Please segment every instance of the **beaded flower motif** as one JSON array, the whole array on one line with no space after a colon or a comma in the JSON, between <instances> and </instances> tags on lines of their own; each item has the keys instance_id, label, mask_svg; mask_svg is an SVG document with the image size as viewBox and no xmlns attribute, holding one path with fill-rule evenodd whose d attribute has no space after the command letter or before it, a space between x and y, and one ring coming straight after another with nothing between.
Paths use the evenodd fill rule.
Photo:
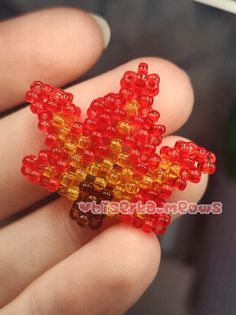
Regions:
<instances>
[{"instance_id":1,"label":"beaded flower motif","mask_svg":"<svg viewBox=\"0 0 236 315\"><path fill-rule=\"evenodd\" d=\"M188 181L198 184L202 173L211 174L215 172L215 154L191 142L177 141L173 148L165 146L160 147L166 127L158 123L160 113L152 108L154 97L158 94L160 78L157 74L148 74L148 64L140 63L137 72L129 71L125 72L120 83L121 87L118 93L110 93L93 101L87 111L87 118L81 123L81 109L73 104L73 95L60 89L38 81L32 83L30 89L26 94L26 101L31 103L30 108L32 112L38 116L38 128L46 133L46 138L45 142L49 149L40 151L38 156L28 155L23 160L22 172L31 182L36 183L51 192L57 191L61 195L74 202L70 214L77 223L83 226L87 225L94 229L99 228L102 224L105 215L81 211L79 202L94 202L100 205L102 201L117 202L124 200L134 203L139 202L143 204L151 199L160 209L172 193L173 189L184 190ZM152 231L156 234L164 233L170 221L170 215L164 213L140 214L135 212L114 215L123 222L128 222L148 232Z\"/></svg>"}]
</instances>

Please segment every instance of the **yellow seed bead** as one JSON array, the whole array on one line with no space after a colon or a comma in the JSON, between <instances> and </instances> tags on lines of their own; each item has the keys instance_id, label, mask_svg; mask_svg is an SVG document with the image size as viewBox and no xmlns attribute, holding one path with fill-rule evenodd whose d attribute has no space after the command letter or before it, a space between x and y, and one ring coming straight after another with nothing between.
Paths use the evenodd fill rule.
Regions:
<instances>
[{"instance_id":1,"label":"yellow seed bead","mask_svg":"<svg viewBox=\"0 0 236 315\"><path fill-rule=\"evenodd\" d=\"M105 179L102 177L95 177L95 179L93 183L93 188L94 186L95 190L100 191L105 188L107 183Z\"/></svg>"},{"instance_id":2,"label":"yellow seed bead","mask_svg":"<svg viewBox=\"0 0 236 315\"><path fill-rule=\"evenodd\" d=\"M79 191L80 193L79 187L75 186L71 186L67 188L66 197L70 200L74 201L77 200L77 199L79 195Z\"/></svg>"},{"instance_id":3,"label":"yellow seed bead","mask_svg":"<svg viewBox=\"0 0 236 315\"><path fill-rule=\"evenodd\" d=\"M127 182L125 185L125 189L127 193L132 194L136 194L139 190L138 184L137 182L133 182L131 181L132 182Z\"/></svg>"},{"instance_id":4,"label":"yellow seed bead","mask_svg":"<svg viewBox=\"0 0 236 315\"><path fill-rule=\"evenodd\" d=\"M62 185L66 187L73 185L73 184L75 180L75 175L74 173L70 173L66 172L67 173L63 173L60 177L60 181L61 185Z\"/></svg>"},{"instance_id":5,"label":"yellow seed bead","mask_svg":"<svg viewBox=\"0 0 236 315\"><path fill-rule=\"evenodd\" d=\"M80 136L78 142L78 147L84 149L88 148L88 147L90 143L90 138L85 136Z\"/></svg>"},{"instance_id":6,"label":"yellow seed bead","mask_svg":"<svg viewBox=\"0 0 236 315\"><path fill-rule=\"evenodd\" d=\"M101 165L101 170L105 172L108 172L112 170L114 163L112 159L108 158L104 159Z\"/></svg>"},{"instance_id":7,"label":"yellow seed bead","mask_svg":"<svg viewBox=\"0 0 236 315\"><path fill-rule=\"evenodd\" d=\"M126 104L124 108L126 112L130 115L134 115L138 113L138 111L139 105L137 101L133 100L127 103Z\"/></svg>"},{"instance_id":8,"label":"yellow seed bead","mask_svg":"<svg viewBox=\"0 0 236 315\"><path fill-rule=\"evenodd\" d=\"M120 153L115 157L115 161L117 165L122 166L126 165L128 160L128 155L121 153Z\"/></svg>"},{"instance_id":9,"label":"yellow seed bead","mask_svg":"<svg viewBox=\"0 0 236 315\"><path fill-rule=\"evenodd\" d=\"M161 184L165 182L167 178L166 172L162 169L158 169L155 174L155 181Z\"/></svg>"},{"instance_id":10,"label":"yellow seed bead","mask_svg":"<svg viewBox=\"0 0 236 315\"><path fill-rule=\"evenodd\" d=\"M81 155L77 154L72 154L74 155L69 155L68 160L70 165L76 168L77 167L81 164Z\"/></svg>"},{"instance_id":11,"label":"yellow seed bead","mask_svg":"<svg viewBox=\"0 0 236 315\"><path fill-rule=\"evenodd\" d=\"M70 139L66 139L64 145L64 149L66 153L70 154L75 152L77 148L77 146L76 142L69 138Z\"/></svg>"},{"instance_id":12,"label":"yellow seed bead","mask_svg":"<svg viewBox=\"0 0 236 315\"><path fill-rule=\"evenodd\" d=\"M174 179L178 177L179 175L180 170L180 166L177 164L172 164L169 170L169 178Z\"/></svg>"},{"instance_id":13,"label":"yellow seed bead","mask_svg":"<svg viewBox=\"0 0 236 315\"><path fill-rule=\"evenodd\" d=\"M116 138L112 140L110 146L112 151L116 153L121 151L122 145L123 145L121 139Z\"/></svg>"},{"instance_id":14,"label":"yellow seed bead","mask_svg":"<svg viewBox=\"0 0 236 315\"><path fill-rule=\"evenodd\" d=\"M125 189L125 187L120 185L119 185L115 186L115 187L113 191L113 198L120 200L122 200L126 192Z\"/></svg>"},{"instance_id":15,"label":"yellow seed bead","mask_svg":"<svg viewBox=\"0 0 236 315\"><path fill-rule=\"evenodd\" d=\"M120 177L123 182L124 180L124 182L131 179L133 175L133 172L131 167L127 167L126 166L122 167L121 177Z\"/></svg>"},{"instance_id":16,"label":"yellow seed bead","mask_svg":"<svg viewBox=\"0 0 236 315\"><path fill-rule=\"evenodd\" d=\"M147 175L143 175L142 179L139 186L141 186L139 187L143 189L150 188L152 186L153 182L153 178L151 176Z\"/></svg>"},{"instance_id":17,"label":"yellow seed bead","mask_svg":"<svg viewBox=\"0 0 236 315\"><path fill-rule=\"evenodd\" d=\"M120 181L120 173L116 171L112 170L113 171L108 172L106 178L108 183L112 185L117 185Z\"/></svg>"},{"instance_id":18,"label":"yellow seed bead","mask_svg":"<svg viewBox=\"0 0 236 315\"><path fill-rule=\"evenodd\" d=\"M51 177L53 174L53 168L49 166L44 166L42 170L42 174L46 177Z\"/></svg>"},{"instance_id":19,"label":"yellow seed bead","mask_svg":"<svg viewBox=\"0 0 236 315\"><path fill-rule=\"evenodd\" d=\"M65 122L64 118L59 114L54 114L52 120L52 125L57 128L62 128L60 127L64 126Z\"/></svg>"},{"instance_id":20,"label":"yellow seed bead","mask_svg":"<svg viewBox=\"0 0 236 315\"><path fill-rule=\"evenodd\" d=\"M63 186L60 186L57 191L59 195L64 196L66 196L67 190L67 188Z\"/></svg>"},{"instance_id":21,"label":"yellow seed bead","mask_svg":"<svg viewBox=\"0 0 236 315\"><path fill-rule=\"evenodd\" d=\"M87 169L80 167L80 168L76 170L75 175L76 181L80 182L84 181L87 175Z\"/></svg>"},{"instance_id":22,"label":"yellow seed bead","mask_svg":"<svg viewBox=\"0 0 236 315\"><path fill-rule=\"evenodd\" d=\"M118 126L118 130L120 134L127 134L129 133L131 128L129 123L125 121L121 122L120 122Z\"/></svg>"},{"instance_id":23,"label":"yellow seed bead","mask_svg":"<svg viewBox=\"0 0 236 315\"><path fill-rule=\"evenodd\" d=\"M65 128L61 128L58 134L58 140L62 142L64 142L68 135L69 130L68 129L64 127Z\"/></svg>"},{"instance_id":24,"label":"yellow seed bead","mask_svg":"<svg viewBox=\"0 0 236 315\"><path fill-rule=\"evenodd\" d=\"M95 162L96 163L93 163L89 165L87 170L88 174L92 175L93 176L98 176L101 170L101 165L99 163Z\"/></svg>"},{"instance_id":25,"label":"yellow seed bead","mask_svg":"<svg viewBox=\"0 0 236 315\"><path fill-rule=\"evenodd\" d=\"M165 170L166 170L171 167L172 162L168 160L162 159L160 162L159 167Z\"/></svg>"}]
</instances>

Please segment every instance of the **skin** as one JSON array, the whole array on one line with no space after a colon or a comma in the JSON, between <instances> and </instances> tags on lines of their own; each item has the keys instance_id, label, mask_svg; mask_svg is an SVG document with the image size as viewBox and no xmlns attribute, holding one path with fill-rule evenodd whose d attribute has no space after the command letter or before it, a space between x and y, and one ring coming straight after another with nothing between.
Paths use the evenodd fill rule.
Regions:
<instances>
[{"instance_id":1,"label":"skin","mask_svg":"<svg viewBox=\"0 0 236 315\"><path fill-rule=\"evenodd\" d=\"M122 314L137 301L156 276L160 261L161 251L158 239L152 234L146 234L139 230L123 224L106 224L102 231L96 232L78 227L67 215L71 204L62 197L45 204L30 214L3 227L0 231L0 308L0 315L23 314L45 315L76 314ZM100 28L91 16L77 9L57 8L33 13L0 23L0 41L5 45L1 45L0 58L1 71L0 76L0 112L15 109L0 120L0 172L1 176L0 189L1 201L0 218L3 219L45 198L49 193L35 185L30 184L19 172L22 158L26 153L35 153L44 146L44 135L37 130L36 118L26 107L17 108L24 100L24 94L31 82L37 79L58 86L62 86L76 79L94 65L104 50L104 39ZM76 105L81 106L83 117L89 104L95 98L118 89L121 76L127 70L136 70L139 61L148 62L150 71L159 73L161 80L160 92L153 105L161 114L160 123L167 125L167 135L163 141L163 145L173 145L180 137L172 135L186 122L192 110L193 102L193 93L190 81L186 73L175 65L165 60L158 58L143 57L137 60L133 60L97 77L70 87L69 91L75 95ZM188 184L186 191L173 193L170 201L186 200L197 203L205 191L208 176L203 176L199 184Z\"/></svg>"}]
</instances>

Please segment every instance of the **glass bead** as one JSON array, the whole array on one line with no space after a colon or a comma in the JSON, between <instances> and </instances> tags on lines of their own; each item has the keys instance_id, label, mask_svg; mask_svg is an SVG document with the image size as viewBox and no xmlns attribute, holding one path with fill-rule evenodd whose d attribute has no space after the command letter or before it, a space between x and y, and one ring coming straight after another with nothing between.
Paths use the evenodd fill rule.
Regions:
<instances>
[{"instance_id":1,"label":"glass bead","mask_svg":"<svg viewBox=\"0 0 236 315\"><path fill-rule=\"evenodd\" d=\"M93 182L93 187L98 191L100 191L105 188L107 183L105 179L102 177L95 177L94 184Z\"/></svg>"},{"instance_id":2,"label":"glass bead","mask_svg":"<svg viewBox=\"0 0 236 315\"><path fill-rule=\"evenodd\" d=\"M119 123L118 128L118 132L123 135L128 134L129 134L129 133L131 129L130 125L127 121L123 121Z\"/></svg>"},{"instance_id":3,"label":"glass bead","mask_svg":"<svg viewBox=\"0 0 236 315\"><path fill-rule=\"evenodd\" d=\"M110 147L112 151L112 152L116 153L120 152L123 144L121 139L116 138L112 140L110 146Z\"/></svg>"},{"instance_id":4,"label":"glass bead","mask_svg":"<svg viewBox=\"0 0 236 315\"><path fill-rule=\"evenodd\" d=\"M46 188L48 191L53 192L57 191L59 184L58 180L54 178L49 178Z\"/></svg>"},{"instance_id":5,"label":"glass bead","mask_svg":"<svg viewBox=\"0 0 236 315\"><path fill-rule=\"evenodd\" d=\"M128 101L124 107L124 109L129 116L137 115L139 106L139 103L135 100L130 100L132 101Z\"/></svg>"},{"instance_id":6,"label":"glass bead","mask_svg":"<svg viewBox=\"0 0 236 315\"><path fill-rule=\"evenodd\" d=\"M40 171L36 170L31 170L33 171L30 171L29 175L28 173L30 181L34 183L38 183L39 182L42 175Z\"/></svg>"},{"instance_id":7,"label":"glass bead","mask_svg":"<svg viewBox=\"0 0 236 315\"><path fill-rule=\"evenodd\" d=\"M142 178L141 182L139 183L139 187L143 189L146 189L151 187L153 182L153 178L151 176L147 175L143 175Z\"/></svg>"},{"instance_id":8,"label":"glass bead","mask_svg":"<svg viewBox=\"0 0 236 315\"><path fill-rule=\"evenodd\" d=\"M58 142L57 143L57 138L55 134L48 134L45 140L45 144L50 147L52 147L56 146Z\"/></svg>"},{"instance_id":9,"label":"glass bead","mask_svg":"<svg viewBox=\"0 0 236 315\"><path fill-rule=\"evenodd\" d=\"M78 122L74 122L71 127L70 131L72 135L72 136L76 137L82 134L82 124Z\"/></svg>"},{"instance_id":10,"label":"glass bead","mask_svg":"<svg viewBox=\"0 0 236 315\"><path fill-rule=\"evenodd\" d=\"M139 190L138 184L139 183L130 181L125 184L125 189L127 193L132 194L136 194Z\"/></svg>"},{"instance_id":11,"label":"glass bead","mask_svg":"<svg viewBox=\"0 0 236 315\"><path fill-rule=\"evenodd\" d=\"M75 152L77 149L77 143L72 139L70 138L66 138L68 139L65 139L64 147L64 151L68 154L70 154L75 153Z\"/></svg>"},{"instance_id":12,"label":"glass bead","mask_svg":"<svg viewBox=\"0 0 236 315\"><path fill-rule=\"evenodd\" d=\"M51 177L53 175L54 171L52 167L48 166L44 166L41 171L42 171L43 176L47 177Z\"/></svg>"},{"instance_id":13,"label":"glass bead","mask_svg":"<svg viewBox=\"0 0 236 315\"><path fill-rule=\"evenodd\" d=\"M78 147L82 149L85 149L89 147L90 143L90 138L85 136L80 136L78 140Z\"/></svg>"},{"instance_id":14,"label":"glass bead","mask_svg":"<svg viewBox=\"0 0 236 315\"><path fill-rule=\"evenodd\" d=\"M70 200L74 201L77 200L77 199L79 195L79 191L80 193L79 187L74 186L70 186L69 188L68 186L66 193L66 197Z\"/></svg>"},{"instance_id":15,"label":"glass bead","mask_svg":"<svg viewBox=\"0 0 236 315\"><path fill-rule=\"evenodd\" d=\"M60 114L57 113L53 115L52 121L52 125L57 128L60 128L64 126L65 125L65 121L64 117Z\"/></svg>"},{"instance_id":16,"label":"glass bead","mask_svg":"<svg viewBox=\"0 0 236 315\"><path fill-rule=\"evenodd\" d=\"M95 159L95 153L89 150L84 150L83 152L82 159L83 163L88 164L92 163Z\"/></svg>"},{"instance_id":17,"label":"glass bead","mask_svg":"<svg viewBox=\"0 0 236 315\"><path fill-rule=\"evenodd\" d=\"M95 163L90 164L87 169L87 173L93 176L98 176L101 171L101 165L99 163L95 162Z\"/></svg>"},{"instance_id":18,"label":"glass bead","mask_svg":"<svg viewBox=\"0 0 236 315\"><path fill-rule=\"evenodd\" d=\"M105 172L108 172L112 170L114 163L115 162L111 159L109 158L107 158L103 160L101 166L101 170Z\"/></svg>"},{"instance_id":19,"label":"glass bead","mask_svg":"<svg viewBox=\"0 0 236 315\"><path fill-rule=\"evenodd\" d=\"M116 185L114 188L113 193L113 197L117 200L123 200L124 196L126 191L125 192L125 187L121 185Z\"/></svg>"},{"instance_id":20,"label":"glass bead","mask_svg":"<svg viewBox=\"0 0 236 315\"><path fill-rule=\"evenodd\" d=\"M133 175L133 173L132 168L128 166L124 166L123 168L122 166L122 171L120 175L121 182L122 181L126 181L131 179Z\"/></svg>"},{"instance_id":21,"label":"glass bead","mask_svg":"<svg viewBox=\"0 0 236 315\"><path fill-rule=\"evenodd\" d=\"M68 160L69 164L72 166L76 168L80 166L82 161L81 155L77 154L71 154L73 155L69 155Z\"/></svg>"},{"instance_id":22,"label":"glass bead","mask_svg":"<svg viewBox=\"0 0 236 315\"><path fill-rule=\"evenodd\" d=\"M76 169L75 175L76 181L80 182L84 181L87 175L87 169L85 168L79 167L81 168Z\"/></svg>"},{"instance_id":23,"label":"glass bead","mask_svg":"<svg viewBox=\"0 0 236 315\"><path fill-rule=\"evenodd\" d=\"M116 185L120 183L120 173L116 171L111 170L111 171L108 172L106 176L106 179L108 183L112 185Z\"/></svg>"},{"instance_id":24,"label":"glass bead","mask_svg":"<svg viewBox=\"0 0 236 315\"><path fill-rule=\"evenodd\" d=\"M117 165L121 166L125 166L127 164L128 160L128 155L121 153L118 154L118 155L114 157L114 160Z\"/></svg>"},{"instance_id":25,"label":"glass bead","mask_svg":"<svg viewBox=\"0 0 236 315\"><path fill-rule=\"evenodd\" d=\"M74 173L70 173L66 172L66 173L61 174L60 179L60 184L66 187L72 186L74 184L75 178L76 178Z\"/></svg>"},{"instance_id":26,"label":"glass bead","mask_svg":"<svg viewBox=\"0 0 236 315\"><path fill-rule=\"evenodd\" d=\"M38 128L43 131L45 132L49 131L51 127L51 123L46 120L41 120L43 121L39 121L38 124Z\"/></svg>"}]
</instances>

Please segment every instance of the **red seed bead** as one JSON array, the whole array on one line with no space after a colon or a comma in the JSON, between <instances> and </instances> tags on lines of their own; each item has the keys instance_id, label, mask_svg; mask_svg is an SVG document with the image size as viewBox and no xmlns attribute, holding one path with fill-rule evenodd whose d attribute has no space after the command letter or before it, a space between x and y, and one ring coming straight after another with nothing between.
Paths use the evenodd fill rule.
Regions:
<instances>
[{"instance_id":1,"label":"red seed bead","mask_svg":"<svg viewBox=\"0 0 236 315\"><path fill-rule=\"evenodd\" d=\"M66 116L74 116L77 112L76 108L74 104L69 104L67 105L63 105L61 109L61 112Z\"/></svg>"},{"instance_id":2,"label":"red seed bead","mask_svg":"<svg viewBox=\"0 0 236 315\"><path fill-rule=\"evenodd\" d=\"M91 134L91 137L90 138L92 142L97 144L97 145L101 143L102 143L103 136L102 133L101 133L97 131L93 131Z\"/></svg>"},{"instance_id":3,"label":"red seed bead","mask_svg":"<svg viewBox=\"0 0 236 315\"><path fill-rule=\"evenodd\" d=\"M155 123L159 120L160 116L159 112L155 110L152 110L148 115L146 118L146 121L151 124Z\"/></svg>"},{"instance_id":4,"label":"red seed bead","mask_svg":"<svg viewBox=\"0 0 236 315\"><path fill-rule=\"evenodd\" d=\"M57 173L61 173L65 172L68 168L68 162L66 160L60 159L56 161L55 166L55 170Z\"/></svg>"},{"instance_id":5,"label":"red seed bead","mask_svg":"<svg viewBox=\"0 0 236 315\"><path fill-rule=\"evenodd\" d=\"M199 170L197 169L191 169L189 172L190 175L189 180L194 183L198 183L199 182L201 178L201 174Z\"/></svg>"},{"instance_id":6,"label":"red seed bead","mask_svg":"<svg viewBox=\"0 0 236 315\"><path fill-rule=\"evenodd\" d=\"M40 171L36 170L32 170L29 175L29 177L30 181L34 183L38 183L39 182L42 175Z\"/></svg>"},{"instance_id":7,"label":"red seed bead","mask_svg":"<svg viewBox=\"0 0 236 315\"><path fill-rule=\"evenodd\" d=\"M157 125L153 126L152 130L152 134L155 136L159 136L163 135L166 131L166 129L164 125Z\"/></svg>"},{"instance_id":8,"label":"red seed bead","mask_svg":"<svg viewBox=\"0 0 236 315\"><path fill-rule=\"evenodd\" d=\"M130 120L131 125L132 125L137 128L141 128L143 126L144 122L144 121L143 117L139 116L135 116L137 115L133 116Z\"/></svg>"},{"instance_id":9,"label":"red seed bead","mask_svg":"<svg viewBox=\"0 0 236 315\"><path fill-rule=\"evenodd\" d=\"M101 98L99 98L95 100L90 104L90 106L87 111L87 114L89 118L94 118L100 113L103 111L103 99Z\"/></svg>"},{"instance_id":10,"label":"red seed bead","mask_svg":"<svg viewBox=\"0 0 236 315\"><path fill-rule=\"evenodd\" d=\"M126 113L123 109L119 108L114 108L112 112L112 120L114 119L119 121L123 120L126 116Z\"/></svg>"},{"instance_id":11,"label":"red seed bead","mask_svg":"<svg viewBox=\"0 0 236 315\"><path fill-rule=\"evenodd\" d=\"M172 186L168 184L162 184L161 187L159 194L159 198L160 197L164 199L168 198L168 196L169 198L172 192Z\"/></svg>"},{"instance_id":12,"label":"red seed bead","mask_svg":"<svg viewBox=\"0 0 236 315\"><path fill-rule=\"evenodd\" d=\"M201 169L203 173L212 174L215 172L216 168L216 167L213 163L207 162L206 162L202 165Z\"/></svg>"},{"instance_id":13,"label":"red seed bead","mask_svg":"<svg viewBox=\"0 0 236 315\"><path fill-rule=\"evenodd\" d=\"M56 146L57 144L57 138L55 134L48 134L45 140L45 144L50 147Z\"/></svg>"},{"instance_id":14,"label":"red seed bead","mask_svg":"<svg viewBox=\"0 0 236 315\"><path fill-rule=\"evenodd\" d=\"M129 88L133 87L133 86L135 82L135 78L136 80L137 74L135 72L131 71L126 71L121 80L121 87L125 88Z\"/></svg>"},{"instance_id":15,"label":"red seed bead","mask_svg":"<svg viewBox=\"0 0 236 315\"><path fill-rule=\"evenodd\" d=\"M158 168L160 161L160 156L157 154L155 154L151 157L150 158L148 162L148 165L149 169L153 170Z\"/></svg>"},{"instance_id":16,"label":"red seed bead","mask_svg":"<svg viewBox=\"0 0 236 315\"><path fill-rule=\"evenodd\" d=\"M156 96L158 94L159 90L159 81L157 81L154 79L149 77L147 81L146 82L145 94L149 95L150 96Z\"/></svg>"},{"instance_id":17,"label":"red seed bead","mask_svg":"<svg viewBox=\"0 0 236 315\"><path fill-rule=\"evenodd\" d=\"M131 100L133 97L133 92L130 90L126 88L121 88L119 92L119 95L121 98L122 99L125 101Z\"/></svg>"},{"instance_id":18,"label":"red seed bead","mask_svg":"<svg viewBox=\"0 0 236 315\"><path fill-rule=\"evenodd\" d=\"M24 157L22 162L24 167L31 169L32 169L36 166L36 162L37 158L33 155L28 155Z\"/></svg>"},{"instance_id":19,"label":"red seed bead","mask_svg":"<svg viewBox=\"0 0 236 315\"><path fill-rule=\"evenodd\" d=\"M208 151L206 155L207 159L207 162L214 163L216 162L216 158L215 154L209 151Z\"/></svg>"},{"instance_id":20,"label":"red seed bead","mask_svg":"<svg viewBox=\"0 0 236 315\"><path fill-rule=\"evenodd\" d=\"M30 106L30 110L35 114L40 114L44 109L43 104L39 102L35 103L32 103Z\"/></svg>"},{"instance_id":21,"label":"red seed bead","mask_svg":"<svg viewBox=\"0 0 236 315\"><path fill-rule=\"evenodd\" d=\"M141 144L147 143L150 138L150 137L149 133L145 130L140 130L140 131L135 137L136 141L143 143Z\"/></svg>"},{"instance_id":22,"label":"red seed bead","mask_svg":"<svg viewBox=\"0 0 236 315\"><path fill-rule=\"evenodd\" d=\"M154 100L153 97L146 95L144 95L140 97L139 100L138 99L140 105L146 107L150 107L152 105Z\"/></svg>"},{"instance_id":23,"label":"red seed bead","mask_svg":"<svg viewBox=\"0 0 236 315\"><path fill-rule=\"evenodd\" d=\"M59 112L61 109L61 104L59 104L56 102L52 100L49 100L46 104L47 109L53 113Z\"/></svg>"},{"instance_id":24,"label":"red seed bead","mask_svg":"<svg viewBox=\"0 0 236 315\"><path fill-rule=\"evenodd\" d=\"M138 73L142 73L146 75L148 72L148 64L143 62L142 62L140 63L139 64L138 69Z\"/></svg>"},{"instance_id":25,"label":"red seed bead","mask_svg":"<svg viewBox=\"0 0 236 315\"><path fill-rule=\"evenodd\" d=\"M144 153L148 155L149 157L155 153L156 147L154 145L150 144L145 144L143 147L142 153Z\"/></svg>"},{"instance_id":26,"label":"red seed bead","mask_svg":"<svg viewBox=\"0 0 236 315\"><path fill-rule=\"evenodd\" d=\"M108 155L110 151L108 147L103 145L99 145L96 150L96 154L100 157L104 157L108 156Z\"/></svg>"},{"instance_id":27,"label":"red seed bead","mask_svg":"<svg viewBox=\"0 0 236 315\"><path fill-rule=\"evenodd\" d=\"M72 135L72 136L76 137L82 134L82 124L78 122L74 122L71 127L70 131Z\"/></svg>"},{"instance_id":28,"label":"red seed bead","mask_svg":"<svg viewBox=\"0 0 236 315\"><path fill-rule=\"evenodd\" d=\"M182 191L186 188L186 184L187 185L185 180L181 178L177 178L174 183L174 187L179 190Z\"/></svg>"},{"instance_id":29,"label":"red seed bead","mask_svg":"<svg viewBox=\"0 0 236 315\"><path fill-rule=\"evenodd\" d=\"M117 133L117 129L115 127L109 126L108 126L105 132L105 135L109 138L113 138L115 137Z\"/></svg>"},{"instance_id":30,"label":"red seed bead","mask_svg":"<svg viewBox=\"0 0 236 315\"><path fill-rule=\"evenodd\" d=\"M138 163L136 167L136 171L138 174L142 174L142 175L146 173L148 169L148 165L143 163Z\"/></svg>"},{"instance_id":31,"label":"red seed bead","mask_svg":"<svg viewBox=\"0 0 236 315\"><path fill-rule=\"evenodd\" d=\"M57 179L53 178L49 178L48 182L46 186L46 189L51 192L54 192L58 189L59 185L59 181Z\"/></svg>"},{"instance_id":32,"label":"red seed bead","mask_svg":"<svg viewBox=\"0 0 236 315\"><path fill-rule=\"evenodd\" d=\"M88 150L84 150L82 158L84 163L87 164L91 163L95 160L95 156L94 152Z\"/></svg>"},{"instance_id":33,"label":"red seed bead","mask_svg":"<svg viewBox=\"0 0 236 315\"><path fill-rule=\"evenodd\" d=\"M49 158L51 153L49 152L51 151L45 150L41 150L38 155L37 162L38 165L42 165L48 163Z\"/></svg>"},{"instance_id":34,"label":"red seed bead","mask_svg":"<svg viewBox=\"0 0 236 315\"><path fill-rule=\"evenodd\" d=\"M195 157L197 161L204 161L206 159L207 153L206 149L202 147L198 147L197 151L196 149Z\"/></svg>"},{"instance_id":35,"label":"red seed bead","mask_svg":"<svg viewBox=\"0 0 236 315\"><path fill-rule=\"evenodd\" d=\"M132 150L130 154L129 155L129 160L131 163L132 164L137 164L139 162L140 156L140 152L137 150Z\"/></svg>"},{"instance_id":36,"label":"red seed bead","mask_svg":"<svg viewBox=\"0 0 236 315\"><path fill-rule=\"evenodd\" d=\"M51 126L52 126L50 122L46 120L42 120L38 122L38 128L41 130L46 132L50 130Z\"/></svg>"}]
</instances>

